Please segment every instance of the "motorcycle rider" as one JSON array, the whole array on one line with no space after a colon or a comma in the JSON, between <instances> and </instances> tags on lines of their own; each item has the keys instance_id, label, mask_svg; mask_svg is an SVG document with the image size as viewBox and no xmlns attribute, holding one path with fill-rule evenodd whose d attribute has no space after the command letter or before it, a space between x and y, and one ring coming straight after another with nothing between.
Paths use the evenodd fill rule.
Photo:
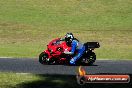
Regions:
<instances>
[{"instance_id":1,"label":"motorcycle rider","mask_svg":"<svg viewBox=\"0 0 132 88\"><path fill-rule=\"evenodd\" d=\"M71 51L64 51L65 54L74 55L75 53L75 51L77 51L75 56L70 60L70 64L74 65L77 60L81 57L85 50L85 47L82 43L78 42L80 41L75 38L74 37L72 33L67 33L65 36L65 41L69 47L70 45L71 47Z\"/></svg>"}]
</instances>

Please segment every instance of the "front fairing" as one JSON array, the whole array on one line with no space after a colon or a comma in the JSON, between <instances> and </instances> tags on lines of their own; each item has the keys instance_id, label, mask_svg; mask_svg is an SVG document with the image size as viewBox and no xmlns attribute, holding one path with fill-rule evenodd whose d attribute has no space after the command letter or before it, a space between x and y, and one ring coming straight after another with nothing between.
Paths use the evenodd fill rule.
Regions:
<instances>
[{"instance_id":1,"label":"front fairing","mask_svg":"<svg viewBox=\"0 0 132 88\"><path fill-rule=\"evenodd\" d=\"M70 51L71 49L71 47L67 46L66 42L64 41L59 40L62 38L58 38L53 40L47 45L47 49L50 54L50 55L54 57L55 56L59 56L65 51Z\"/></svg>"}]
</instances>

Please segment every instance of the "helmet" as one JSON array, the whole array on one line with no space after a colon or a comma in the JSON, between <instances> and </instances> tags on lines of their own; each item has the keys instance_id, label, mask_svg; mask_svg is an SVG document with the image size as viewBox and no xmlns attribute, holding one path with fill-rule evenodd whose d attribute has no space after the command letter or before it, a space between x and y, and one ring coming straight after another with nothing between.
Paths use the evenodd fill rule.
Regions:
<instances>
[{"instance_id":1,"label":"helmet","mask_svg":"<svg viewBox=\"0 0 132 88\"><path fill-rule=\"evenodd\" d=\"M74 38L73 34L71 33L67 33L65 36L65 40L67 44L71 44Z\"/></svg>"}]
</instances>

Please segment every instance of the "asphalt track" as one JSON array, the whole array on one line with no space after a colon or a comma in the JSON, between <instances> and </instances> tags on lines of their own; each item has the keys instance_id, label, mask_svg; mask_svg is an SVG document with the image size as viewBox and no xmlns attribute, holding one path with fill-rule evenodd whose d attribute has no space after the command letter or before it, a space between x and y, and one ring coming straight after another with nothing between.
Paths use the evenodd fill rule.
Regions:
<instances>
[{"instance_id":1,"label":"asphalt track","mask_svg":"<svg viewBox=\"0 0 132 88\"><path fill-rule=\"evenodd\" d=\"M21 59L13 58L15 59L9 58L0 58L0 72L10 72L21 73L25 73L42 74L59 74L76 75L78 72L78 68L79 66L57 65L43 65L38 62L38 59ZM122 60L118 61L106 60L97 60L94 64L93 66L83 66L83 67L86 71L87 74L92 74L109 73L115 73L119 74L117 73L124 74L132 74L132 60Z\"/></svg>"}]
</instances>

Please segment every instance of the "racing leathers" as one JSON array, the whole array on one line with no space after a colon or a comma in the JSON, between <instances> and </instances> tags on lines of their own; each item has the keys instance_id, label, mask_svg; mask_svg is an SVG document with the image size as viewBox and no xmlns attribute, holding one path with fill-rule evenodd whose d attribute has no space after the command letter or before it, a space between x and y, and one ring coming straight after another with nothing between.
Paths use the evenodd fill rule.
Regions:
<instances>
[{"instance_id":1,"label":"racing leathers","mask_svg":"<svg viewBox=\"0 0 132 88\"><path fill-rule=\"evenodd\" d=\"M71 51L69 52L67 51L63 53L68 54L69 54L73 55L75 52L76 50L76 55L70 60L70 64L75 64L76 61L81 57L85 50L85 46L83 44L76 40L73 40L71 44Z\"/></svg>"}]
</instances>

